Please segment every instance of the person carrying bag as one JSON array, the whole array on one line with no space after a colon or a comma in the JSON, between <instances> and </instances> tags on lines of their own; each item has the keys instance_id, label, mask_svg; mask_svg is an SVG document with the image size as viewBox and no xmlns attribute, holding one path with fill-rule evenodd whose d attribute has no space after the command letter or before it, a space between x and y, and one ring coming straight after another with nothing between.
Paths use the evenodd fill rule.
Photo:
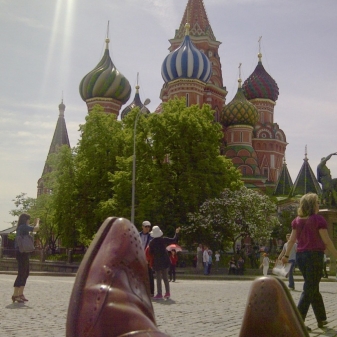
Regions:
<instances>
[{"instance_id":1,"label":"person carrying bag","mask_svg":"<svg viewBox=\"0 0 337 337\"><path fill-rule=\"evenodd\" d=\"M28 233L38 230L39 223L39 219L36 219L36 226L29 226L30 219L30 215L25 213L24 213L19 216L16 232L15 249L16 247L16 258L18 265L18 274L14 283L14 292L12 296L12 300L14 304L14 302L23 303L28 301L23 294L27 279L29 275L29 253L35 250L32 236Z\"/></svg>"}]
</instances>

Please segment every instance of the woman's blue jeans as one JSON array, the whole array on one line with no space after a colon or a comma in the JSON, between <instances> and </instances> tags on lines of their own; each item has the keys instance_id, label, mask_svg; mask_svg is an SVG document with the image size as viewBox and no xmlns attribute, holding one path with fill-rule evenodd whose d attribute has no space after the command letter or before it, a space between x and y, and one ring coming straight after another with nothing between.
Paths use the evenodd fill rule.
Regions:
<instances>
[{"instance_id":1,"label":"woman's blue jeans","mask_svg":"<svg viewBox=\"0 0 337 337\"><path fill-rule=\"evenodd\" d=\"M297 307L302 317L304 321L311 303L316 319L318 322L326 320L326 313L324 304L322 296L319 291L319 284L322 276L323 264L323 257L324 253L316 251L307 251L305 252L297 252L296 256L296 260L299 268L302 273L304 280L303 290Z\"/></svg>"}]
</instances>

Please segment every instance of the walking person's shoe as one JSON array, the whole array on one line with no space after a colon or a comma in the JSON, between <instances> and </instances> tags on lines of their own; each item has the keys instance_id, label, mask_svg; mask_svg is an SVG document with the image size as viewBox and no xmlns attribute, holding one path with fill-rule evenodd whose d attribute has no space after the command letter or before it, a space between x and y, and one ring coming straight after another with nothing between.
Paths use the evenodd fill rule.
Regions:
<instances>
[{"instance_id":1,"label":"walking person's shoe","mask_svg":"<svg viewBox=\"0 0 337 337\"><path fill-rule=\"evenodd\" d=\"M166 337L168 336L160 332L156 325L150 294L147 263L138 232L134 225L125 218L108 218L102 225L87 251L78 270L70 299L66 324L66 337L112 337L131 336L143 337L147 336Z\"/></svg>"},{"instance_id":2,"label":"walking person's shoe","mask_svg":"<svg viewBox=\"0 0 337 337\"><path fill-rule=\"evenodd\" d=\"M164 297L160 294L158 294L152 298L155 300L162 300L163 298Z\"/></svg>"},{"instance_id":3,"label":"walking person's shoe","mask_svg":"<svg viewBox=\"0 0 337 337\"><path fill-rule=\"evenodd\" d=\"M24 300L19 296L12 296L12 301L13 303L17 302L20 303L24 303Z\"/></svg>"},{"instance_id":4,"label":"walking person's shoe","mask_svg":"<svg viewBox=\"0 0 337 337\"><path fill-rule=\"evenodd\" d=\"M326 320L322 321L319 321L317 322L318 328L324 328L324 326L328 324L328 321Z\"/></svg>"},{"instance_id":5,"label":"walking person's shoe","mask_svg":"<svg viewBox=\"0 0 337 337\"><path fill-rule=\"evenodd\" d=\"M166 293L164 296L164 299L169 299L170 297L170 293Z\"/></svg>"}]
</instances>

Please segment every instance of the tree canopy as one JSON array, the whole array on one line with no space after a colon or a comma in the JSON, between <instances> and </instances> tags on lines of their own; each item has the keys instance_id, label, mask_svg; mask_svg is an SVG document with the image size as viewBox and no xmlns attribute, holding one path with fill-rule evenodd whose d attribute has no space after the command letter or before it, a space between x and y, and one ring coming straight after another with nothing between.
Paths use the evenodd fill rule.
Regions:
<instances>
[{"instance_id":1,"label":"tree canopy","mask_svg":"<svg viewBox=\"0 0 337 337\"><path fill-rule=\"evenodd\" d=\"M140 118L137 128L136 149L136 224L146 219L162 227L170 233L175 227L188 223L187 214L198 210L199 206L207 199L218 196L224 188L236 189L242 185L240 174L233 165L231 161L220 155L220 144L223 136L220 124L214 122L213 112L208 105L187 107L184 99L176 99L163 104L163 110L161 114L153 114ZM130 202L131 190L128 191L129 199L125 194L131 175L132 156L117 159L118 170L110 177L113 184L114 196L107 203L113 211L122 214L126 210L130 211ZM133 122L137 111L124 122L125 132L133 130Z\"/></svg>"},{"instance_id":2,"label":"tree canopy","mask_svg":"<svg viewBox=\"0 0 337 337\"><path fill-rule=\"evenodd\" d=\"M271 201L269 197L253 190L243 187L238 190L225 189L218 198L209 199L203 203L198 212L189 214L190 225L183 227L184 235L188 239L190 243L206 243L218 249L224 249L231 246L234 250L236 240L248 236L257 241L269 239L273 230L276 226L280 226L276 216L276 205Z\"/></svg>"}]
</instances>

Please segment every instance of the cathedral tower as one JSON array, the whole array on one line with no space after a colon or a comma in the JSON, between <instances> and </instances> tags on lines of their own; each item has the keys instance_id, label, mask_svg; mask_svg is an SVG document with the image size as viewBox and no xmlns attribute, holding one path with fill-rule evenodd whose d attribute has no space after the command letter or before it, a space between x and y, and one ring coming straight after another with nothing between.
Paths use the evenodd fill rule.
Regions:
<instances>
[{"instance_id":1,"label":"cathedral tower","mask_svg":"<svg viewBox=\"0 0 337 337\"><path fill-rule=\"evenodd\" d=\"M259 59L258 64L253 72L243 85L243 90L246 97L251 103L255 105L259 113L259 118L254 127L254 134L252 144L257 154L261 174L272 184L276 184L283 167L283 161L287 144L285 134L274 121L274 108L279 94L279 90L276 82L266 71L262 64L262 55L261 53L257 54Z\"/></svg>"},{"instance_id":2,"label":"cathedral tower","mask_svg":"<svg viewBox=\"0 0 337 337\"><path fill-rule=\"evenodd\" d=\"M227 92L223 84L221 65L220 57L218 51L221 42L217 41L215 37L207 16L203 1L201 0L188 0L187 4L180 26L176 31L174 38L170 40L171 45L169 49L171 52L180 46L185 38L185 26L187 22L190 26L190 30L189 33L190 39L194 46L206 55L211 64L212 70L210 77L203 89L203 94L202 101L199 102L201 105L205 103L209 104L215 112L215 119L220 122L220 117L221 111L225 103ZM163 101L171 95L166 91L167 87L165 84L160 96ZM176 91L179 91L179 86L176 84ZM184 87L183 82L180 87Z\"/></svg>"},{"instance_id":3,"label":"cathedral tower","mask_svg":"<svg viewBox=\"0 0 337 337\"><path fill-rule=\"evenodd\" d=\"M59 115L58 119L52 140L49 150L47 158L51 154L56 153L57 149L58 148L64 145L70 147L70 144L64 116L65 108L66 108L62 98L62 102L59 106ZM46 161L42 175L37 184L37 196L42 194L46 194L50 192L44 185L44 177L46 174L51 172L51 168L47 164L47 159Z\"/></svg>"}]
</instances>

